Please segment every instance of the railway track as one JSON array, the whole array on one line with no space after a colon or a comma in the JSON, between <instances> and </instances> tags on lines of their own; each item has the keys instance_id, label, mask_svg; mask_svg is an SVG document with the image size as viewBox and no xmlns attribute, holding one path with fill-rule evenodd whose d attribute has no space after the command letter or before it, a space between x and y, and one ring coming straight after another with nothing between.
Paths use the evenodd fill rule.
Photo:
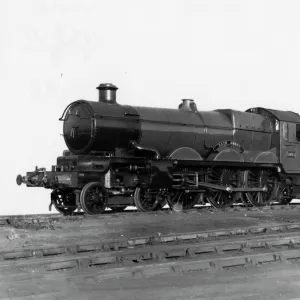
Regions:
<instances>
[{"instance_id":1,"label":"railway track","mask_svg":"<svg viewBox=\"0 0 300 300\"><path fill-rule=\"evenodd\" d=\"M280 223L275 221L271 218L265 220L261 225L249 226L242 223L237 227L223 228L204 230L201 225L194 232L159 234L152 225L151 234L133 237L102 235L95 231L97 239L92 239L92 235L84 240L70 240L64 239L56 243L46 244L29 244L11 247L4 247L0 249L0 275L1 289L13 298L20 299L32 299L32 295L37 299L71 299L66 296L69 290L74 291L74 286L88 286L93 290L100 289L99 284L116 280L135 280L165 276L173 277L194 275L203 276L216 272L253 269L258 271L257 266L289 266L298 267L300 260L300 222L296 221ZM82 236L88 234L92 227L96 227L106 223L106 219L113 223L121 220L133 220L125 213L118 214L107 214L99 216L74 216L65 218L59 215L38 215L16 216L2 216L6 220L22 220L40 222L68 222L77 218L84 221L85 226L80 228ZM235 220L240 212L239 217L244 216L244 212L251 211L258 216L273 211L278 215L292 214L297 217L299 206L277 206L258 208L235 207L211 216L217 220L230 218ZM156 213L159 219L166 220L167 215L171 220L179 220L175 213L170 211L161 211ZM188 220L199 213L199 209L183 212ZM142 226L140 219L144 219L143 213L137 213L138 218L134 226ZM69 233L63 230L52 233L65 237ZM12 230L8 228L15 224L6 224L4 231ZM79 224L75 223L70 228L77 229ZM66 291L60 291L63 282ZM205 220L200 216L201 224L205 224ZM159 220L150 216L149 221ZM254 218L251 224L257 224ZM0 291L0 299L4 299ZM170 226L171 222L165 225Z\"/></svg>"},{"instance_id":2,"label":"railway track","mask_svg":"<svg viewBox=\"0 0 300 300\"><path fill-rule=\"evenodd\" d=\"M65 294L60 290L59 285L66 282L71 286L82 285L94 286L96 290L98 284L107 280L135 280L160 276L184 276L190 274L209 272L221 272L225 270L233 270L237 268L254 268L265 265L298 265L300 261L300 223L295 224L281 224L274 226L259 226L253 227L190 233L107 241L91 244L76 244L47 248L38 247L27 249L17 249L0 252L0 280L2 289L7 289L14 298L29 299L34 295L35 299L64 299Z\"/></svg>"},{"instance_id":3,"label":"railway track","mask_svg":"<svg viewBox=\"0 0 300 300\"><path fill-rule=\"evenodd\" d=\"M123 270L126 274L130 271L134 277L134 271L143 268L151 270L164 266L172 269L173 266L180 266L186 268L192 268L194 263L203 262L206 267L202 270L212 268L217 261L222 267L253 264L255 256L258 263L283 261L300 259L300 223L298 224L282 224L274 226L259 226L247 228L236 228L232 229L159 236L153 236L107 241L96 243L82 243L44 247L19 248L12 250L0 251L0 264L1 276L4 280L7 275L20 275L20 273L36 271L44 273L75 269L91 269L99 271L103 269L110 274L119 274ZM128 266L129 269L121 269ZM107 270L115 270L110 272Z\"/></svg>"},{"instance_id":4,"label":"railway track","mask_svg":"<svg viewBox=\"0 0 300 300\"><path fill-rule=\"evenodd\" d=\"M106 219L114 218L116 216L121 217L125 217L132 214L144 214L149 215L170 214L175 213L169 209L164 209L159 211L147 212L140 212L133 209L122 212L117 212L107 211L100 215L86 215L80 212L70 216L64 216L60 214L35 214L13 215L6 215L0 216L0 227L10 225L14 226L18 223L22 222L25 224L29 224L42 226L53 222L60 221L68 222L85 219ZM210 206L206 206L196 207L192 209L186 210L179 212L182 214L205 213L210 211L227 212L244 212L266 211L264 212L273 211L280 211L284 210L288 211L295 210L300 210L300 203L293 203L295 204L284 205L280 205L274 204L270 206L261 207L243 206L238 205L220 210L221 209L216 209Z\"/></svg>"}]
</instances>

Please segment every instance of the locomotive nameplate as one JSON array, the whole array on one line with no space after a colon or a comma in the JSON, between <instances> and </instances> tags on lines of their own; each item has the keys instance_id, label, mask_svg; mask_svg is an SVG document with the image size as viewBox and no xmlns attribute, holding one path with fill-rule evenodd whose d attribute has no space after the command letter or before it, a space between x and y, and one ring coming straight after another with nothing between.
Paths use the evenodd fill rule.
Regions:
<instances>
[{"instance_id":1,"label":"locomotive nameplate","mask_svg":"<svg viewBox=\"0 0 300 300\"><path fill-rule=\"evenodd\" d=\"M286 154L287 157L292 158L296 158L296 152L292 151L287 151Z\"/></svg>"},{"instance_id":2,"label":"locomotive nameplate","mask_svg":"<svg viewBox=\"0 0 300 300\"><path fill-rule=\"evenodd\" d=\"M235 148L239 150L240 152L244 152L243 146L242 148L241 145L234 141L226 140L227 141L222 141L218 143L213 147L213 151L218 151L218 149L225 148Z\"/></svg>"}]
</instances>

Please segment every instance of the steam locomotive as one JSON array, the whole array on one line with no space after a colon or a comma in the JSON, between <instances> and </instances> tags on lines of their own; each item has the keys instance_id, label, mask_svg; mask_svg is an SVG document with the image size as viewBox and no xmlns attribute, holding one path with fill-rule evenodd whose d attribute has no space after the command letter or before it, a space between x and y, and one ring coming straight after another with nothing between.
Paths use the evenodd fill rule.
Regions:
<instances>
[{"instance_id":1,"label":"steam locomotive","mask_svg":"<svg viewBox=\"0 0 300 300\"><path fill-rule=\"evenodd\" d=\"M238 201L257 206L268 205L275 201L285 205L300 194L300 116L294 112L273 110L259 107L249 109L245 112L228 109L209 111L198 111L196 104L190 99L184 99L177 109L166 109L120 105L116 102L116 92L118 88L112 84L107 83L98 85L99 95L99 102L80 100L68 104L62 115L64 140L69 150L65 150L50 171L38 167L32 172L27 172L26 176L17 175L17 185L25 184L29 187L43 187L52 190L51 196L50 211L52 204L61 214L70 215L78 209L88 214L100 214L108 207L115 211L122 211L129 205L135 205L139 211L151 211L159 209L167 203L175 210L189 209L196 204L208 203L217 208L224 208Z\"/></svg>"}]
</instances>

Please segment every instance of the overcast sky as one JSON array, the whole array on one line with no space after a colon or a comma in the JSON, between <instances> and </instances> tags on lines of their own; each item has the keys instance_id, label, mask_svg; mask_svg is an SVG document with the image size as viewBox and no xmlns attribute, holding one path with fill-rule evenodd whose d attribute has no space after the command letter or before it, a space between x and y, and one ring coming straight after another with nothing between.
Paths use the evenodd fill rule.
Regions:
<instances>
[{"instance_id":1,"label":"overcast sky","mask_svg":"<svg viewBox=\"0 0 300 300\"><path fill-rule=\"evenodd\" d=\"M200 111L222 108L241 110L256 106L299 112L300 83L300 1L252 1L153 0L149 1L135 0L92 0L59 0L55 1L41 0L0 0L0 71L2 106L0 121L1 125L1 205L0 214L46 213L50 202L50 190L15 185L15 176L33 170L36 165L49 168L65 148L62 136L62 123L58 121L65 107L71 102L78 99L97 100L96 86L103 82L111 82L119 87L117 98L120 104L177 108L181 98L194 98Z\"/></svg>"}]
</instances>

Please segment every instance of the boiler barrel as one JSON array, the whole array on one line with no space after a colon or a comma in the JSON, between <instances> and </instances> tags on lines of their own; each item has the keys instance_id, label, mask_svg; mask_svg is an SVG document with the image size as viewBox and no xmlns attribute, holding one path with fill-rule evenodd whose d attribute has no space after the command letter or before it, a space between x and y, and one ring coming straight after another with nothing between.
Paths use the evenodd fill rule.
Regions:
<instances>
[{"instance_id":1,"label":"boiler barrel","mask_svg":"<svg viewBox=\"0 0 300 300\"><path fill-rule=\"evenodd\" d=\"M203 111L180 109L169 109L123 106L123 105L80 100L70 104L64 118L64 135L65 141L70 151L75 154L87 154L93 151L106 151L112 153L117 148L130 148L134 146L138 149L154 150L161 157L168 157L177 149L186 147L191 148L198 152L202 157L207 155L208 151L221 142L228 141L233 141L241 145L244 149L255 150L269 150L271 138L268 120L263 116L246 112L244 113L231 110L213 111Z\"/></svg>"},{"instance_id":2,"label":"boiler barrel","mask_svg":"<svg viewBox=\"0 0 300 300\"><path fill-rule=\"evenodd\" d=\"M196 112L172 109L167 109L123 106L116 104L108 104L100 102L85 101L81 100L75 102L70 105L64 118L64 129L63 129L65 141L70 151L76 154L85 154L91 151L113 151L116 147L125 148L129 147L131 142L135 142L142 147L155 149L159 152L161 156L168 156L175 150L182 147L189 147L194 149L202 155L206 151L204 147L205 131L204 124L201 115Z\"/></svg>"}]
</instances>

